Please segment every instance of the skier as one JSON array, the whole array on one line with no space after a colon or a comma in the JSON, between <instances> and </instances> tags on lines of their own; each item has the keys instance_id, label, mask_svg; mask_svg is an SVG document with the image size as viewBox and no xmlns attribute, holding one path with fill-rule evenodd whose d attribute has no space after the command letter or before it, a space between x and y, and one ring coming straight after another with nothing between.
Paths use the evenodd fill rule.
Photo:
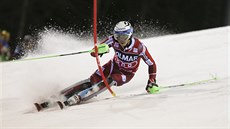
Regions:
<instances>
[{"instance_id":1,"label":"skier","mask_svg":"<svg viewBox=\"0 0 230 129\"><path fill-rule=\"evenodd\" d=\"M102 66L103 72L110 86L121 86L130 81L134 77L135 73L138 69L141 58L148 65L148 69L149 77L147 82L146 91L149 93L154 93L159 91L160 89L156 83L156 66L155 62L148 51L146 46L137 39L133 37L133 29L131 25L128 21L121 21L116 24L112 37L111 35L99 45L98 48L103 47L107 49L102 52L98 49L99 50L98 54L101 56L104 54L109 52L109 47L113 48L115 52L113 59L109 60L106 64ZM65 105L68 106L79 104L81 101L85 101L90 99L95 96L107 89L102 79L100 72L97 69L89 78L75 84L61 91L60 93L63 99L64 105L62 103L58 102L59 107L62 109ZM46 102L39 105L35 104L38 110L38 111L42 108L48 107L48 103ZM91 56L95 57L95 52L91 52Z\"/></svg>"},{"instance_id":2,"label":"skier","mask_svg":"<svg viewBox=\"0 0 230 129\"><path fill-rule=\"evenodd\" d=\"M156 66L155 62L148 51L146 46L137 39L133 37L133 28L128 21L121 21L116 24L114 30L113 35L109 37L100 44L105 46L105 44L114 49L115 53L114 57L104 65L102 66L103 72L107 80L110 85L121 86L126 83L127 83L134 77L135 73L138 69L141 57L148 66L148 70L149 76L146 88L146 91L150 93L154 93L159 91L159 87L156 83ZM61 92L66 96L68 105L73 105L77 104L82 100L87 100L98 94L106 89L105 85L102 80L102 78L99 71L97 69L90 77L90 78L86 80L81 83L66 89ZM105 53L99 53L100 57L104 54L109 52L109 48ZM95 52L91 52L91 56L95 57ZM89 91L93 91L93 93L88 93ZM99 86L96 84L102 84ZM95 89L96 86L96 91Z\"/></svg>"}]
</instances>

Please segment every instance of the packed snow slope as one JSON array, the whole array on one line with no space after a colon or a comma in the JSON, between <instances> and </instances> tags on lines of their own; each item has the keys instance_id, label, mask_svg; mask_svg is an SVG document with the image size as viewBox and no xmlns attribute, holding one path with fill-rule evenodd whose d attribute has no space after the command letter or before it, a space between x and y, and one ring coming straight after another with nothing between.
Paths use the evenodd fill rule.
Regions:
<instances>
[{"instance_id":1,"label":"packed snow slope","mask_svg":"<svg viewBox=\"0 0 230 129\"><path fill-rule=\"evenodd\" d=\"M219 80L203 84L191 86L163 89L158 94L143 95L148 78L148 72L147 65L142 61L139 70L131 82L120 87L111 87L118 96L114 97L107 91L106 91L84 104L71 107L64 110L52 110L41 112L31 112L34 110L33 103L41 100L55 94L62 89L72 84L89 77L97 68L95 59L88 54L84 54L71 56L43 59L37 60L0 63L1 95L0 99L1 109L1 129L68 129L72 128L77 129L89 129L94 128L107 129L111 128L116 129L148 129L152 128L157 129L228 129L230 121L229 118L229 72L229 47L230 27L222 27L211 29L181 34L164 36L155 38L142 39L141 41L147 46L157 65L158 70L157 75L157 82L160 86L164 86L191 82L209 79L213 76L217 76ZM45 32L40 41L41 45L39 51L28 56L35 57L45 55L59 54L91 49L93 46L92 40L80 40L72 35L55 32ZM111 48L110 53L105 55L101 58L101 64L105 63L112 57L114 53Z\"/></svg>"}]
</instances>

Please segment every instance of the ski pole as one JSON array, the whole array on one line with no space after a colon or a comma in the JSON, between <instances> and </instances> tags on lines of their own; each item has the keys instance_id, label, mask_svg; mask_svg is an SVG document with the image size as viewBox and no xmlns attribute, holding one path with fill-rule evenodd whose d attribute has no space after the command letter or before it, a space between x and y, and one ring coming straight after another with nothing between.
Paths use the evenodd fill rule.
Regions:
<instances>
[{"instance_id":1,"label":"ski pole","mask_svg":"<svg viewBox=\"0 0 230 129\"><path fill-rule=\"evenodd\" d=\"M63 54L55 55L51 55L38 57L32 58L28 58L17 60L14 61L20 61L33 60L41 59L50 58L57 57L66 56L80 54L86 53L93 52L93 50L89 50L87 51L83 51L71 53Z\"/></svg>"},{"instance_id":2,"label":"ski pole","mask_svg":"<svg viewBox=\"0 0 230 129\"><path fill-rule=\"evenodd\" d=\"M159 87L162 89L169 88L179 87L186 86L191 86L205 83L210 82L218 79L217 78L217 77L212 76L214 77L211 78L206 80L202 80L194 82L187 83L174 85L164 86Z\"/></svg>"},{"instance_id":3,"label":"ski pole","mask_svg":"<svg viewBox=\"0 0 230 129\"><path fill-rule=\"evenodd\" d=\"M40 59L51 58L64 56L75 55L79 54L88 53L95 52L95 49L91 49L93 50L89 50L77 52L69 53L65 54L51 55L44 56L32 58L28 58L17 60L12 60L15 61L20 61L35 60ZM98 52L99 54L108 52L109 46L106 44L99 44L98 47Z\"/></svg>"}]
</instances>

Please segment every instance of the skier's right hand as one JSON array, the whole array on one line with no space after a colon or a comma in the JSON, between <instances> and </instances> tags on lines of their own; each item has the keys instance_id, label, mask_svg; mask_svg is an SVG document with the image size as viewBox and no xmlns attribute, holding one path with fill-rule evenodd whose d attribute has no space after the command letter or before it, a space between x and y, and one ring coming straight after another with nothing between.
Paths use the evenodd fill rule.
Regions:
<instances>
[{"instance_id":1,"label":"skier's right hand","mask_svg":"<svg viewBox=\"0 0 230 129\"><path fill-rule=\"evenodd\" d=\"M104 44L99 44L98 47L98 54L101 58L103 55L104 54L109 53L109 46L107 44L103 43ZM96 53L94 52L89 53L92 55L90 56L96 57ZM94 47L93 51L95 49Z\"/></svg>"},{"instance_id":2,"label":"skier's right hand","mask_svg":"<svg viewBox=\"0 0 230 129\"><path fill-rule=\"evenodd\" d=\"M96 53L94 52L92 52L90 53L92 57L96 57ZM97 55L101 57L104 56L102 55L106 53L104 53L103 54L99 54Z\"/></svg>"}]
</instances>

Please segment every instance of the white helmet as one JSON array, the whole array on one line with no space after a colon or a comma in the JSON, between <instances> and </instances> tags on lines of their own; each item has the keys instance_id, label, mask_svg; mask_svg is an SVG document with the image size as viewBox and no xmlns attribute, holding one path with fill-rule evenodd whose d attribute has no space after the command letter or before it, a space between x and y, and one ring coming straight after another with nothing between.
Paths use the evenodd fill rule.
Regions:
<instances>
[{"instance_id":1,"label":"white helmet","mask_svg":"<svg viewBox=\"0 0 230 129\"><path fill-rule=\"evenodd\" d=\"M133 33L133 28L129 22L127 21L122 21L118 22L114 28L114 30L113 34L115 39L117 40L121 38L124 40L124 39L127 40L130 38L131 38L131 37Z\"/></svg>"}]
</instances>

